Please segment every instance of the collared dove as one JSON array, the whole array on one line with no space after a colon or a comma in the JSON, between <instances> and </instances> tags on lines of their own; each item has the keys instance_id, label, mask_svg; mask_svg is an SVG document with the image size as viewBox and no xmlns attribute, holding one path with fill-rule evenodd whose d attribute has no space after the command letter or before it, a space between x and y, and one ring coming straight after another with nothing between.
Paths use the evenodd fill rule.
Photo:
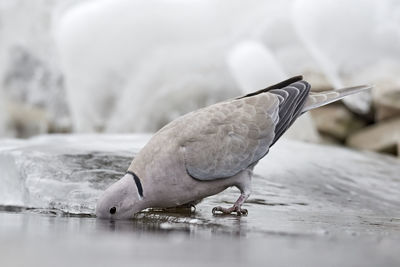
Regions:
<instances>
[{"instance_id":1,"label":"collared dove","mask_svg":"<svg viewBox=\"0 0 400 267\"><path fill-rule=\"evenodd\" d=\"M242 205L250 195L252 171L254 167L268 152L270 148L302 113L340 99L347 95L371 88L370 86L360 86L314 93L310 91L310 86L300 75L277 84L250 94L215 104L189 113L173 121L158 131L136 156L124 176L105 191L98 201L96 209L97 218L127 219L133 217L135 213L150 207L166 208L189 204L218 193L232 186L236 186L242 194L231 208L215 207L212 212L226 214L235 213L239 215L247 214L247 210L242 209Z\"/></svg>"}]
</instances>

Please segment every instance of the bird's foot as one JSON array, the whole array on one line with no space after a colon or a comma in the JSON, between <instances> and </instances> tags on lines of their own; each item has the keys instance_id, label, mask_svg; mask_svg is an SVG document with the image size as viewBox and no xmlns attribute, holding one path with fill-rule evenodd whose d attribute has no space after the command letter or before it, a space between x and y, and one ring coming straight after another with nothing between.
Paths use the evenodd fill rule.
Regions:
<instances>
[{"instance_id":1,"label":"bird's foot","mask_svg":"<svg viewBox=\"0 0 400 267\"><path fill-rule=\"evenodd\" d=\"M244 215L244 216L248 215L248 211L247 209L243 209L239 206L238 206L235 205L230 208L224 208L220 206L214 207L212 210L213 215L229 215L236 212L237 216L241 216Z\"/></svg>"}]
</instances>

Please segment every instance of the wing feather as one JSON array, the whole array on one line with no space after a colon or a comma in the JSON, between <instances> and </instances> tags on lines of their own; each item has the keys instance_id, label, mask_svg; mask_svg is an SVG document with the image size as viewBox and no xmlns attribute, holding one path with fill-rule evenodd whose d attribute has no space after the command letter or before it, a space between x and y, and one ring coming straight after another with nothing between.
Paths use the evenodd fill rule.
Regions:
<instances>
[{"instance_id":1,"label":"wing feather","mask_svg":"<svg viewBox=\"0 0 400 267\"><path fill-rule=\"evenodd\" d=\"M274 138L274 129L279 117L279 100L278 96L271 94L265 94L261 97L254 97L257 99L239 99L214 105L200 111L202 115L194 113L190 123L196 123L199 132L192 131L185 135L192 136L191 141L186 140L182 144L186 170L193 177L200 180L211 180L230 177L247 168L267 153L270 145ZM228 106L233 106L236 108L234 116L229 110ZM210 127L213 131L209 131Z\"/></svg>"},{"instance_id":2,"label":"wing feather","mask_svg":"<svg viewBox=\"0 0 400 267\"><path fill-rule=\"evenodd\" d=\"M295 77L279 84L236 99L216 104L192 113L183 120L195 126L191 127L184 127L187 131L179 134L183 136L181 144L186 169L189 175L199 180L212 180L230 177L244 170L259 160L267 154L270 148L290 126L300 114L310 90L310 86L307 82L299 80L299 77ZM280 84L284 88L278 88Z\"/></svg>"}]
</instances>

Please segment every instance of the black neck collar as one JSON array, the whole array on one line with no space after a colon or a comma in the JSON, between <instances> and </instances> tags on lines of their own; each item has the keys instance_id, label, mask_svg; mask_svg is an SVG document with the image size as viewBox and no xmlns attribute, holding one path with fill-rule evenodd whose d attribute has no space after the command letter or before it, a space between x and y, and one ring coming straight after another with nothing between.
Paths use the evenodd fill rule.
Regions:
<instances>
[{"instance_id":1,"label":"black neck collar","mask_svg":"<svg viewBox=\"0 0 400 267\"><path fill-rule=\"evenodd\" d=\"M126 174L128 174L132 175L138 190L139 195L142 199L143 197L143 189L140 179L135 173L131 171L127 171Z\"/></svg>"}]
</instances>

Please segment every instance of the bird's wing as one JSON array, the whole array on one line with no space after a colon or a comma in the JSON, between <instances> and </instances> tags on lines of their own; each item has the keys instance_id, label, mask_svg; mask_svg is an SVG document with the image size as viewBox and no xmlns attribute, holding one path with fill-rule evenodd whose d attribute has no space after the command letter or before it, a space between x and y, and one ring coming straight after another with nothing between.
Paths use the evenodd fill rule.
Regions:
<instances>
[{"instance_id":1,"label":"bird's wing","mask_svg":"<svg viewBox=\"0 0 400 267\"><path fill-rule=\"evenodd\" d=\"M192 113L181 122L185 123L184 132L179 133L184 137L181 144L184 156L186 171L193 177L199 180L211 180L230 177L249 167L267 154L270 146L280 137L299 115L309 90L309 85L305 82L299 81L282 88L272 88L267 91L261 91L257 94L253 94L233 100L216 104Z\"/></svg>"},{"instance_id":2,"label":"bird's wing","mask_svg":"<svg viewBox=\"0 0 400 267\"><path fill-rule=\"evenodd\" d=\"M252 97L220 103L198 111L193 114L190 119L190 132L184 135L188 137L183 144L184 158L187 171L192 177L201 180L209 180L230 177L247 168L268 151L269 147L275 136L274 132L278 119L279 98L275 95L271 94L265 94L260 97Z\"/></svg>"}]
</instances>

